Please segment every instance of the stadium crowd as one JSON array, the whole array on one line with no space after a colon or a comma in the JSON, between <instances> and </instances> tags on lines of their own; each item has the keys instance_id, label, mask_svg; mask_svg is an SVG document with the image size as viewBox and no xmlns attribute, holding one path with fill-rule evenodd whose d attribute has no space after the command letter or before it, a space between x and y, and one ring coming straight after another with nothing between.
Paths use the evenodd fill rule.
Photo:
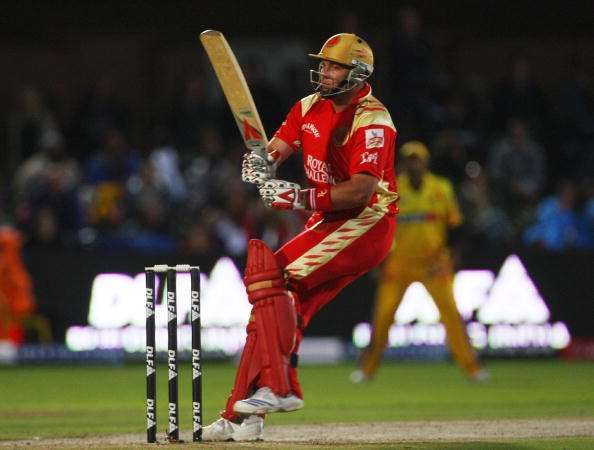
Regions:
<instances>
[{"instance_id":1,"label":"stadium crowd","mask_svg":"<svg viewBox=\"0 0 594 450\"><path fill-rule=\"evenodd\" d=\"M72 247L190 252L195 253L223 252L233 256L243 256L248 238L259 237L275 248L302 227L304 216L276 213L263 207L253 186L241 183L239 173L244 149L223 98L208 95L204 74L190 75L181 94L164 110L158 111L142 133L132 132L134 110L119 100L108 77L99 77L68 123L60 119L60 98L52 98L35 86L25 86L15 94L14 106L6 124L9 178L2 180L0 206L1 220L21 230L27 246L58 248ZM504 79L455 75L435 64L430 43L415 9L403 10L399 28L378 52L389 57L376 86L399 128L399 145L412 138L426 142L432 151L431 169L453 181L466 219L464 230L467 240L496 245L524 243L557 251L594 247L594 79L577 58L570 58L564 75L553 88L539 85L528 57L516 54ZM309 94L307 70L301 67L288 67L282 84L272 83L258 67L246 67L246 75L268 132L273 133L291 105L286 103L298 93ZM295 157L280 174L295 181L304 182L299 160Z\"/></svg>"}]
</instances>

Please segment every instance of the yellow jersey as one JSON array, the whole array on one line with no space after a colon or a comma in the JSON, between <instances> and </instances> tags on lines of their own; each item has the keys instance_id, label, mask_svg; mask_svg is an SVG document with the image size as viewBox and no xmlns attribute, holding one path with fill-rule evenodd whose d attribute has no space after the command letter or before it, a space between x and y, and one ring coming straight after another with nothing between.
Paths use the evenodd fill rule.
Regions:
<instances>
[{"instance_id":1,"label":"yellow jersey","mask_svg":"<svg viewBox=\"0 0 594 450\"><path fill-rule=\"evenodd\" d=\"M462 224L462 216L450 181L428 171L423 177L423 181L419 190L413 188L406 173L399 175L398 180L400 199L399 204L398 225L395 235L394 248L396 258L413 259L428 257L432 257L441 252L447 247L447 230Z\"/></svg>"}]
</instances>

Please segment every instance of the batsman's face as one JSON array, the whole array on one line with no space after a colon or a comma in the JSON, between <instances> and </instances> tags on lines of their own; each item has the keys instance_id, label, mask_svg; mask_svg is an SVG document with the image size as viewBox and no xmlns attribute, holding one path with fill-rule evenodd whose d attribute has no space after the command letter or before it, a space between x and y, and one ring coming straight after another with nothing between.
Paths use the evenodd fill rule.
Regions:
<instances>
[{"instance_id":1,"label":"batsman's face","mask_svg":"<svg viewBox=\"0 0 594 450\"><path fill-rule=\"evenodd\" d=\"M340 64L325 60L320 62L319 69L321 87L322 91L329 91L340 86L340 84L347 78L350 69Z\"/></svg>"}]
</instances>

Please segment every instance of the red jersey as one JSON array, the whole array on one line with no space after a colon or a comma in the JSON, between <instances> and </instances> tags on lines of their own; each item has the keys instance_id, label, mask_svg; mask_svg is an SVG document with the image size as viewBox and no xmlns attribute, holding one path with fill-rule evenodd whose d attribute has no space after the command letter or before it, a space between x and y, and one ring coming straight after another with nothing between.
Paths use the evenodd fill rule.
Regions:
<instances>
[{"instance_id":1,"label":"red jersey","mask_svg":"<svg viewBox=\"0 0 594 450\"><path fill-rule=\"evenodd\" d=\"M295 150L302 149L304 170L311 187L326 188L349 179L356 173L366 173L374 176L379 180L376 190L368 205L374 209L380 209L392 215L397 212L396 202L397 198L394 168L395 160L395 148L397 132L387 109L371 93L371 87L367 83L344 111L335 112L332 101L316 93L302 99L293 106L275 136L290 145ZM339 215L357 215L361 209L350 211L341 211Z\"/></svg>"}]
</instances>

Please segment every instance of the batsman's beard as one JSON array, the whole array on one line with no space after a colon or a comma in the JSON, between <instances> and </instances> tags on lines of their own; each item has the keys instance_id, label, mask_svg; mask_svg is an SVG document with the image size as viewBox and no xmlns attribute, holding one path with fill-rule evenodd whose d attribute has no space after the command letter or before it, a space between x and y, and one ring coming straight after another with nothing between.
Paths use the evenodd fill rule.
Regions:
<instances>
[{"instance_id":1,"label":"batsman's beard","mask_svg":"<svg viewBox=\"0 0 594 450\"><path fill-rule=\"evenodd\" d=\"M314 92L319 92L323 98L330 97L346 92L354 88L358 84L353 81L348 79L348 77L344 79L335 86L327 86L321 81L323 76L322 76L321 72L311 69L310 70L310 81L314 88Z\"/></svg>"}]
</instances>

